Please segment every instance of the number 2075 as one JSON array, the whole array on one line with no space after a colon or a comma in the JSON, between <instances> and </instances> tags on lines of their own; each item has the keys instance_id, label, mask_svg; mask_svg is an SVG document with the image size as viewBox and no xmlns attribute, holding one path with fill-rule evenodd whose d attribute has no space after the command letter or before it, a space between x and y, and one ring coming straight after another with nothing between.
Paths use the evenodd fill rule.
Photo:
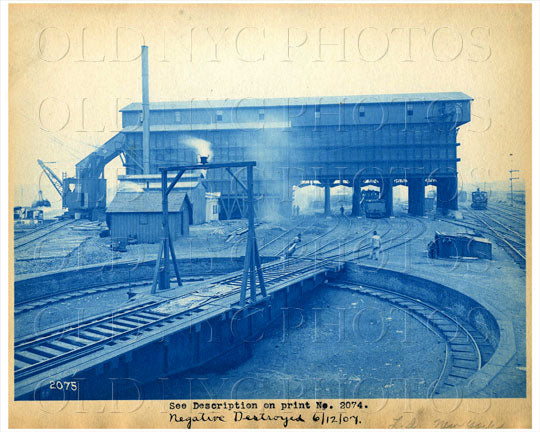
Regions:
<instances>
[{"instance_id":1,"label":"number 2075","mask_svg":"<svg viewBox=\"0 0 540 432\"><path fill-rule=\"evenodd\" d=\"M50 381L50 385L49 386L51 390L60 390L73 391L77 391L78 387L78 382L76 381Z\"/></svg>"}]
</instances>

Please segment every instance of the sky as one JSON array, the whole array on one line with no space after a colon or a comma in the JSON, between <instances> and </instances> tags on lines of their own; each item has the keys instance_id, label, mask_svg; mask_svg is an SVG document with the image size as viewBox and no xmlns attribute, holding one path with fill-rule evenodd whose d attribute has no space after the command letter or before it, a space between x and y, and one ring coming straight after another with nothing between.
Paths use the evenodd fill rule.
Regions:
<instances>
[{"instance_id":1,"label":"sky","mask_svg":"<svg viewBox=\"0 0 540 432\"><path fill-rule=\"evenodd\" d=\"M276 5L10 5L9 54L10 190L16 195L24 190L28 201L39 183L48 199L57 196L35 161L46 160L60 177L62 172L73 175L75 163L112 137L121 127L118 108L141 100L140 45L149 45L150 101L204 99L363 95L373 94L460 91L473 97L471 122L461 127L458 135L460 183L505 182L510 168L520 170L520 178L529 182L531 170L531 30L530 5ZM110 177L122 167L116 160L107 170Z\"/></svg>"}]
</instances>

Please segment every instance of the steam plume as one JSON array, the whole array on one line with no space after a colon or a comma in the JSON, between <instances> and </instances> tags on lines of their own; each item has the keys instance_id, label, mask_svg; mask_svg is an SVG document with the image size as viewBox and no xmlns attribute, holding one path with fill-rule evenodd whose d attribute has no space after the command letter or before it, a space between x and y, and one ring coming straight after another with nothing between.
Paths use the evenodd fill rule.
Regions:
<instances>
[{"instance_id":1,"label":"steam plume","mask_svg":"<svg viewBox=\"0 0 540 432\"><path fill-rule=\"evenodd\" d=\"M209 160L213 157L213 153L211 149L211 143L201 138L189 137L184 139L184 143L189 146L195 149L199 156L208 156Z\"/></svg>"}]
</instances>

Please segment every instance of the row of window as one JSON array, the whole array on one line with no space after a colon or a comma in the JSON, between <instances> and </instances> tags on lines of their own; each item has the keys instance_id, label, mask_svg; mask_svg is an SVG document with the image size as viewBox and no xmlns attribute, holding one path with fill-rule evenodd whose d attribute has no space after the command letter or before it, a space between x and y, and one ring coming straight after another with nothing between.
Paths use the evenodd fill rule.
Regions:
<instances>
[{"instance_id":1,"label":"row of window","mask_svg":"<svg viewBox=\"0 0 540 432\"><path fill-rule=\"evenodd\" d=\"M451 107L446 104L439 104L439 116L442 116L446 114L455 114L462 115L462 108L461 103L454 103ZM216 122L223 122L223 110L217 110L214 118ZM182 123L182 111L174 111L175 119L175 123ZM412 116L414 112L413 105L411 104L406 104L406 110L407 116ZM361 117L365 117L365 107L362 105L357 106L358 116ZM315 118L319 119L321 115L321 106L316 104L315 109ZM265 117L264 109L259 109L258 114L258 121L264 121ZM141 123L143 119L143 115L142 111L139 115L139 120Z\"/></svg>"},{"instance_id":2,"label":"row of window","mask_svg":"<svg viewBox=\"0 0 540 432\"><path fill-rule=\"evenodd\" d=\"M216 110L215 121L218 122L222 122L223 120L223 112L222 110L218 110L217 112ZM175 122L177 123L181 123L182 121L182 116L181 111L175 111ZM258 120L260 121L264 121L265 117L264 109L260 109L258 113Z\"/></svg>"},{"instance_id":3,"label":"row of window","mask_svg":"<svg viewBox=\"0 0 540 432\"><path fill-rule=\"evenodd\" d=\"M217 122L223 122L223 111L221 110L216 111L215 120ZM175 123L182 123L182 116L181 111L175 111ZM258 113L258 121L265 121L265 114L264 109L260 109ZM365 110L364 106L358 106L358 113L359 117L365 117ZM408 116L413 116L413 106L408 103L406 107ZM315 118L318 119L320 118L320 104L315 107ZM141 122L142 120L142 112L141 114Z\"/></svg>"}]
</instances>

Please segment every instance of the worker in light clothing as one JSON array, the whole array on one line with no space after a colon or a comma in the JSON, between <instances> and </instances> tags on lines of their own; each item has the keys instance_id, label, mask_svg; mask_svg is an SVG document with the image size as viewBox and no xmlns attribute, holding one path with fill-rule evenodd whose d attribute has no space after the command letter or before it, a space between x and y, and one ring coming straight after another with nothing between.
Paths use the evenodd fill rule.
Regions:
<instances>
[{"instance_id":1,"label":"worker in light clothing","mask_svg":"<svg viewBox=\"0 0 540 432\"><path fill-rule=\"evenodd\" d=\"M371 240L371 250L370 254L369 259L373 259L377 260L379 259L381 244L381 239L379 235L378 236L377 231L374 231Z\"/></svg>"},{"instance_id":2,"label":"worker in light clothing","mask_svg":"<svg viewBox=\"0 0 540 432\"><path fill-rule=\"evenodd\" d=\"M289 245L285 253L285 258L290 258L294 253L299 243L301 243L301 233L299 233Z\"/></svg>"}]
</instances>

